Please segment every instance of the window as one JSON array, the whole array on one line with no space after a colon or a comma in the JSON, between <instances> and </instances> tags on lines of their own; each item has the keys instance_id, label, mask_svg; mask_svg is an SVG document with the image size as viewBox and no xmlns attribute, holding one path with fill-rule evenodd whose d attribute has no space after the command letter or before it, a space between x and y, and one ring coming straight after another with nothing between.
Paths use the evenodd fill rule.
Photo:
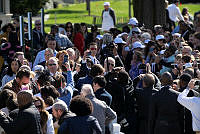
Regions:
<instances>
[{"instance_id":1,"label":"window","mask_svg":"<svg viewBox=\"0 0 200 134\"><path fill-rule=\"evenodd\" d=\"M3 12L3 0L0 0L0 12Z\"/></svg>"}]
</instances>

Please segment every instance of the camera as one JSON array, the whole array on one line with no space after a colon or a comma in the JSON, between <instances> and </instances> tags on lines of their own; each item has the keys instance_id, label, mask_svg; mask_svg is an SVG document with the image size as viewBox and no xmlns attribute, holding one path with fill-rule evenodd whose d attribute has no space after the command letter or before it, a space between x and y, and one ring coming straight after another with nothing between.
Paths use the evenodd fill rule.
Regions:
<instances>
[{"instance_id":1,"label":"camera","mask_svg":"<svg viewBox=\"0 0 200 134\"><path fill-rule=\"evenodd\" d=\"M141 64L138 66L139 72L139 74L146 74L146 64Z\"/></svg>"}]
</instances>

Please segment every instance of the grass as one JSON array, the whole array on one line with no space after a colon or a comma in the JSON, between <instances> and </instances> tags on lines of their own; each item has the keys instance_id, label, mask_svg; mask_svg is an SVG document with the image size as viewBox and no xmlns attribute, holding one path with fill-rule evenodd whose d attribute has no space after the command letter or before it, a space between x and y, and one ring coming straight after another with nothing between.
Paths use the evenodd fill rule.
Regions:
<instances>
[{"instance_id":1,"label":"grass","mask_svg":"<svg viewBox=\"0 0 200 134\"><path fill-rule=\"evenodd\" d=\"M91 16L88 16L88 12L86 10L86 5L85 3L77 4L73 4L63 7L60 5L55 9L51 9L44 12L50 14L50 18L45 23L45 31L48 32L50 31L50 26L53 24L64 24L69 21L73 23L78 23L85 22L85 23L90 25L93 24L93 16L101 16L101 13L103 9L103 5L104 1L94 1L96 2L91 2ZM125 17L123 18L119 18L121 19L117 21L119 22L126 23L128 18L128 0L109 0L109 1L111 4L111 6L115 11L117 17ZM182 4L180 7L181 11L183 7L187 7L192 15L197 11L199 10L200 4ZM97 18L97 24L101 25L100 24L100 18ZM132 16L133 16L133 11L131 12Z\"/></svg>"}]
</instances>

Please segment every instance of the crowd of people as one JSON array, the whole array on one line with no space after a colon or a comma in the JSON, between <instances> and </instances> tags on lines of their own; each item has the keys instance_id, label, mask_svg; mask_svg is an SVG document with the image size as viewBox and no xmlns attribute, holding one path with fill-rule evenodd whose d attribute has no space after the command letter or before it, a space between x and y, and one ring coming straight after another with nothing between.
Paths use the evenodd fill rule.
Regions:
<instances>
[{"instance_id":1,"label":"crowd of people","mask_svg":"<svg viewBox=\"0 0 200 134\"><path fill-rule=\"evenodd\" d=\"M177 6L178 1L176 0L166 8L167 20L166 26L156 25L151 29L146 28L138 22L137 18L132 18L120 30L114 27L116 23L114 10L109 7L110 3L105 1L104 5L105 9L102 13L103 22L102 29L104 33L100 31L96 25L92 25L90 33L86 23L74 23L68 22L64 25L52 25L50 33L41 34L41 24L40 20L36 20L34 24L32 45L28 38L27 23L24 24L25 36L25 50L23 51L20 45L19 32L20 27L18 18L14 18L13 22L7 24L0 28L0 42L1 46L0 59L1 78L0 103L0 119L1 133L12 134L102 134L120 133L113 131L112 123L119 123L122 133L130 134L200 134L200 99L199 95L200 91L200 11L196 12L193 17L189 13L187 8L183 9L182 14ZM113 21L107 25L107 21Z\"/></svg>"}]
</instances>

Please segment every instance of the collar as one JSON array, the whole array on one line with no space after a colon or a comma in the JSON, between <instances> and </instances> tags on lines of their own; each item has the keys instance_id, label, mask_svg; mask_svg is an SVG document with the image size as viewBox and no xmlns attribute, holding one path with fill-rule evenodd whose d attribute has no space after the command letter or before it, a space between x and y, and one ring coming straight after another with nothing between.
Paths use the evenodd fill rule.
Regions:
<instances>
[{"instance_id":1,"label":"collar","mask_svg":"<svg viewBox=\"0 0 200 134\"><path fill-rule=\"evenodd\" d=\"M95 98L95 96L91 94L89 94L85 96L86 98L91 99Z\"/></svg>"},{"instance_id":2,"label":"collar","mask_svg":"<svg viewBox=\"0 0 200 134\"><path fill-rule=\"evenodd\" d=\"M65 116L69 113L66 111L64 111L61 116L58 122L58 123L60 126L63 122L65 118Z\"/></svg>"}]
</instances>

